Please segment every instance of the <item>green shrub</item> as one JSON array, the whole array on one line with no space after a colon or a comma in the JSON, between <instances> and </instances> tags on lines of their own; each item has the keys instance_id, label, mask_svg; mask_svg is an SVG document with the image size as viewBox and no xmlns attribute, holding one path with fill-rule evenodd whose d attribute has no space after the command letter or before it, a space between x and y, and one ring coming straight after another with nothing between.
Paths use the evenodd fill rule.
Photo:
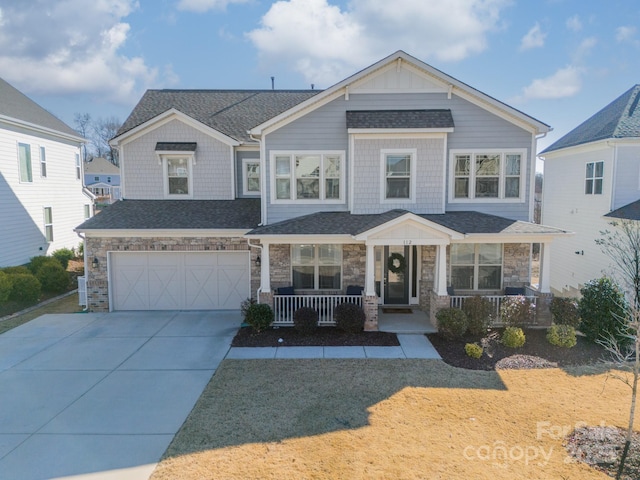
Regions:
<instances>
[{"instance_id":1,"label":"green shrub","mask_svg":"<svg viewBox=\"0 0 640 480\"><path fill-rule=\"evenodd\" d=\"M612 336L620 346L628 345L629 340L625 335L625 326L623 320L626 308L625 298L618 286L610 279L605 277L587 282L581 290L582 297L578 304L578 308L581 321L579 329L591 341L601 340Z\"/></svg>"},{"instance_id":2,"label":"green shrub","mask_svg":"<svg viewBox=\"0 0 640 480\"><path fill-rule=\"evenodd\" d=\"M0 270L8 275L19 274L31 274L31 272L27 267L23 265L24 266L15 266L5 267Z\"/></svg>"},{"instance_id":3,"label":"green shrub","mask_svg":"<svg viewBox=\"0 0 640 480\"><path fill-rule=\"evenodd\" d=\"M580 322L580 317L578 309L578 304L577 299L561 297L553 297L550 303L550 311L552 315L554 323L558 325L569 325L575 328L579 326Z\"/></svg>"},{"instance_id":4,"label":"green shrub","mask_svg":"<svg viewBox=\"0 0 640 480\"><path fill-rule=\"evenodd\" d=\"M32 304L37 302L40 297L41 291L41 285L38 279L33 274L19 274L11 274L12 287L10 299L19 302Z\"/></svg>"},{"instance_id":5,"label":"green shrub","mask_svg":"<svg viewBox=\"0 0 640 480\"><path fill-rule=\"evenodd\" d=\"M465 351L467 355L468 356L472 358L477 359L481 358L481 357L483 353L483 348L479 345L476 343L467 343L465 346Z\"/></svg>"},{"instance_id":6,"label":"green shrub","mask_svg":"<svg viewBox=\"0 0 640 480\"><path fill-rule=\"evenodd\" d=\"M474 335L482 335L486 334L490 325L492 320L493 308L491 301L480 296L475 296L470 298L465 299L463 306L463 310L467 316L468 326L468 331Z\"/></svg>"},{"instance_id":7,"label":"green shrub","mask_svg":"<svg viewBox=\"0 0 640 480\"><path fill-rule=\"evenodd\" d=\"M10 297L12 289L13 282L11 276L1 271L0 272L0 305L8 301Z\"/></svg>"},{"instance_id":8,"label":"green shrub","mask_svg":"<svg viewBox=\"0 0 640 480\"><path fill-rule=\"evenodd\" d=\"M505 328L501 338L502 344L508 347L513 348L517 348L522 347L525 343L525 334L521 328L512 326Z\"/></svg>"},{"instance_id":9,"label":"green shrub","mask_svg":"<svg viewBox=\"0 0 640 480\"><path fill-rule=\"evenodd\" d=\"M70 280L68 272L58 263L44 263L39 269L36 275L37 279L39 280L43 291L57 293L61 293L67 290L69 286Z\"/></svg>"},{"instance_id":10,"label":"green shrub","mask_svg":"<svg viewBox=\"0 0 640 480\"><path fill-rule=\"evenodd\" d=\"M245 317L245 322L248 324L257 332L267 329L273 322L274 318L274 314L272 308L267 304L254 303L248 306Z\"/></svg>"},{"instance_id":11,"label":"green shrub","mask_svg":"<svg viewBox=\"0 0 640 480\"><path fill-rule=\"evenodd\" d=\"M535 316L535 305L527 297L520 295L508 296L503 299L500 309L500 318L506 327L507 326L521 327L533 323Z\"/></svg>"},{"instance_id":12,"label":"green shrub","mask_svg":"<svg viewBox=\"0 0 640 480\"><path fill-rule=\"evenodd\" d=\"M70 260L75 258L75 252L71 249L66 248L62 248L57 250L52 253L52 257L57 259L65 270L68 268L68 264Z\"/></svg>"},{"instance_id":13,"label":"green shrub","mask_svg":"<svg viewBox=\"0 0 640 480\"><path fill-rule=\"evenodd\" d=\"M452 339L458 338L463 336L467 330L468 326L467 317L464 311L456 308L445 308L438 311L436 314L438 328L438 332L444 336L445 338Z\"/></svg>"},{"instance_id":14,"label":"green shrub","mask_svg":"<svg viewBox=\"0 0 640 480\"><path fill-rule=\"evenodd\" d=\"M570 325L553 325L548 329L546 337L550 344L561 347L570 348L576 345L577 341L574 327Z\"/></svg>"},{"instance_id":15,"label":"green shrub","mask_svg":"<svg viewBox=\"0 0 640 480\"><path fill-rule=\"evenodd\" d=\"M37 256L31 258L29 263L27 266L30 272L35 275L37 274L41 267L47 264L54 264L62 266L59 260L53 257L45 256Z\"/></svg>"},{"instance_id":16,"label":"green shrub","mask_svg":"<svg viewBox=\"0 0 640 480\"><path fill-rule=\"evenodd\" d=\"M242 317L246 320L247 313L251 305L253 305L257 303L258 302L254 299L252 298L248 298L241 302L240 309Z\"/></svg>"},{"instance_id":17,"label":"green shrub","mask_svg":"<svg viewBox=\"0 0 640 480\"><path fill-rule=\"evenodd\" d=\"M77 255L79 258L83 258L84 256L84 242L80 242L77 248Z\"/></svg>"},{"instance_id":18,"label":"green shrub","mask_svg":"<svg viewBox=\"0 0 640 480\"><path fill-rule=\"evenodd\" d=\"M364 310L359 306L353 303L346 302L336 306L334 310L334 319L336 323L336 327L340 330L350 333L356 333L361 332L364 328L366 317Z\"/></svg>"},{"instance_id":19,"label":"green shrub","mask_svg":"<svg viewBox=\"0 0 640 480\"><path fill-rule=\"evenodd\" d=\"M314 333L318 326L318 315L317 311L312 308L308 307L302 307L295 311L293 317L294 329L299 332L303 334L310 334Z\"/></svg>"}]
</instances>

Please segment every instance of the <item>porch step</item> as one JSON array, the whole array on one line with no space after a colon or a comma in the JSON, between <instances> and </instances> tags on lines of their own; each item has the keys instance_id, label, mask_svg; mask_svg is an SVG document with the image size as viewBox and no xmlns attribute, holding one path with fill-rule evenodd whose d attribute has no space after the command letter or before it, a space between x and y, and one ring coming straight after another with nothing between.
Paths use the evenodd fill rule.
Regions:
<instances>
[{"instance_id":1,"label":"porch step","mask_svg":"<svg viewBox=\"0 0 640 480\"><path fill-rule=\"evenodd\" d=\"M378 329L381 331L402 334L415 334L436 333L437 329L430 321L428 315L424 312L417 308L412 308L410 313L384 313L380 307L378 319Z\"/></svg>"}]
</instances>

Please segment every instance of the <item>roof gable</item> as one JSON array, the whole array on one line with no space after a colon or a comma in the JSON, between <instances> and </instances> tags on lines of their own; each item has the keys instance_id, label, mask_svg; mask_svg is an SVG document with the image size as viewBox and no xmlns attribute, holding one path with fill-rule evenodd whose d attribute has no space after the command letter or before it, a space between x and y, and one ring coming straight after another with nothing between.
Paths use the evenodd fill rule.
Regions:
<instances>
[{"instance_id":1,"label":"roof gable","mask_svg":"<svg viewBox=\"0 0 640 480\"><path fill-rule=\"evenodd\" d=\"M96 157L89 161L84 164L84 170L85 174L109 174L116 175L120 173L119 167L115 165L106 159L102 157Z\"/></svg>"},{"instance_id":2,"label":"roof gable","mask_svg":"<svg viewBox=\"0 0 640 480\"><path fill-rule=\"evenodd\" d=\"M602 109L541 152L541 155L553 151L606 139L640 137L640 108L638 104L640 97L640 84L631 88Z\"/></svg>"}]
</instances>

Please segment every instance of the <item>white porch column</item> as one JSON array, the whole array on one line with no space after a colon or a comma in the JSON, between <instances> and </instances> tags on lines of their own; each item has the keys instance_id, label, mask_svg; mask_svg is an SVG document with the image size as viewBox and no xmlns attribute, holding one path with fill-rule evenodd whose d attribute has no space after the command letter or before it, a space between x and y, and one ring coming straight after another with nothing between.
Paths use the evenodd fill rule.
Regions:
<instances>
[{"instance_id":1,"label":"white porch column","mask_svg":"<svg viewBox=\"0 0 640 480\"><path fill-rule=\"evenodd\" d=\"M374 245L366 244L366 260L365 283L365 296L376 296L375 287L375 260Z\"/></svg>"},{"instance_id":2,"label":"white porch column","mask_svg":"<svg viewBox=\"0 0 640 480\"><path fill-rule=\"evenodd\" d=\"M541 244L540 259L540 264L539 293L550 293L550 265L551 261L550 246L550 242L546 242Z\"/></svg>"},{"instance_id":3,"label":"white porch column","mask_svg":"<svg viewBox=\"0 0 640 480\"><path fill-rule=\"evenodd\" d=\"M263 247L261 253L261 269L260 284L261 292L269 293L271 292L270 279L270 257L269 253L270 245L271 244L263 242Z\"/></svg>"},{"instance_id":4,"label":"white porch column","mask_svg":"<svg viewBox=\"0 0 640 480\"><path fill-rule=\"evenodd\" d=\"M435 270L435 285L434 285L436 293L440 296L444 296L448 295L447 290L447 284L446 279L447 279L446 256L446 245L437 245L437 254Z\"/></svg>"}]
</instances>

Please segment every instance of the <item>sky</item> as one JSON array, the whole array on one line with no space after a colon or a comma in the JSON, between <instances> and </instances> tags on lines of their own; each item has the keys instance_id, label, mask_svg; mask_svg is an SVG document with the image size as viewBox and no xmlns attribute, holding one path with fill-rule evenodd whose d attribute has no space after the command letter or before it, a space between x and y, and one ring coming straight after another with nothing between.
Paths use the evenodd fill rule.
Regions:
<instances>
[{"instance_id":1,"label":"sky","mask_svg":"<svg viewBox=\"0 0 640 480\"><path fill-rule=\"evenodd\" d=\"M285 0L277 1L239 0L0 0L0 76L73 127L75 113L89 113L94 119L112 117L124 121L146 89L270 89L273 75L276 89L324 89L400 49L442 71L552 126L554 130L537 143L541 151L640 81L640 3L636 0Z\"/></svg>"}]
</instances>

